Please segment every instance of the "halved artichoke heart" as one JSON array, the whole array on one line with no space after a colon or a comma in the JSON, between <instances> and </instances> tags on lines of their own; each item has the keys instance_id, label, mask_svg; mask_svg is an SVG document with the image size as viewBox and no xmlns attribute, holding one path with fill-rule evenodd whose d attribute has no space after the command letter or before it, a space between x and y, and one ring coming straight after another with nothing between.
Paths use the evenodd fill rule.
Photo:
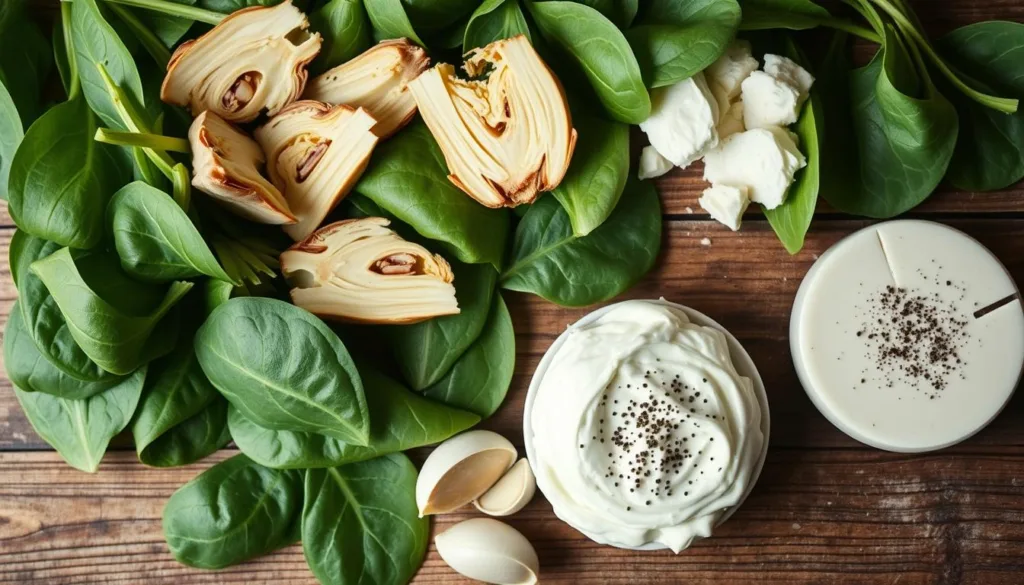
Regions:
<instances>
[{"instance_id":1,"label":"halved artichoke heart","mask_svg":"<svg viewBox=\"0 0 1024 585\"><path fill-rule=\"evenodd\" d=\"M389 220L377 216L336 222L326 226L281 254L280 262L283 275L292 286L291 297L295 304L319 316L329 317L348 322L381 324L414 323L434 317L459 313L451 267L441 256L432 254L422 246L405 240L388 228Z\"/></svg>"},{"instance_id":2,"label":"halved artichoke heart","mask_svg":"<svg viewBox=\"0 0 1024 585\"><path fill-rule=\"evenodd\" d=\"M569 165L577 136L561 84L523 35L519 35L470 52L464 68L471 78L487 75L486 79L465 80L458 77L453 66L441 63L408 84L421 114L444 154L452 183L485 206L494 208L534 202L540 192L552 190L560 183Z\"/></svg>"},{"instance_id":3,"label":"halved artichoke heart","mask_svg":"<svg viewBox=\"0 0 1024 585\"><path fill-rule=\"evenodd\" d=\"M365 108L379 121L373 132L382 138L388 137L408 123L416 113L416 103L406 85L430 66L430 59L422 48L403 38L384 41L345 63L326 72L310 81L303 97L332 104Z\"/></svg>"},{"instance_id":4,"label":"halved artichoke heart","mask_svg":"<svg viewBox=\"0 0 1024 585\"><path fill-rule=\"evenodd\" d=\"M232 209L237 214L256 222L270 224L291 224L297 221L280 191L259 172L264 163L264 155L258 144L250 137L212 112L206 111L199 115L190 127L189 136L193 158L193 185Z\"/></svg>"},{"instance_id":5,"label":"halved artichoke heart","mask_svg":"<svg viewBox=\"0 0 1024 585\"><path fill-rule=\"evenodd\" d=\"M255 131L255 136L267 157L267 169L270 179L281 192L299 222L284 227L285 231L296 241L304 239L319 227L325 217L348 193L364 171L378 139L372 130L377 121L365 110L343 106L333 106L310 100L302 100L287 107Z\"/></svg>"},{"instance_id":6,"label":"halved artichoke heart","mask_svg":"<svg viewBox=\"0 0 1024 585\"><path fill-rule=\"evenodd\" d=\"M234 12L206 34L180 45L171 57L161 90L161 99L167 103L190 107L193 114L209 110L232 122L249 122L266 110L269 115L275 114L301 95L307 80L306 66L320 51L321 35L307 33L309 22L306 16L287 0L273 7L251 7Z\"/></svg>"}]
</instances>

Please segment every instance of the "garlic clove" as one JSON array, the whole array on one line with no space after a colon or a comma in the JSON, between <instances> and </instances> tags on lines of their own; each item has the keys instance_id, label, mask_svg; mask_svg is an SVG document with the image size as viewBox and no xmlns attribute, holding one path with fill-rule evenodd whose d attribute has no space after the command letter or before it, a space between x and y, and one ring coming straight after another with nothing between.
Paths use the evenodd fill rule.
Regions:
<instances>
[{"instance_id":1,"label":"garlic clove","mask_svg":"<svg viewBox=\"0 0 1024 585\"><path fill-rule=\"evenodd\" d=\"M435 537L435 545L441 557L452 569L469 578L499 585L532 585L538 582L539 568L539 559L533 546L521 533L505 523L489 518L475 518L458 523Z\"/></svg>"},{"instance_id":2,"label":"garlic clove","mask_svg":"<svg viewBox=\"0 0 1024 585\"><path fill-rule=\"evenodd\" d=\"M506 516L516 513L528 504L535 494L536 484L534 475L527 459L522 458L506 472L504 476L486 492L473 502L479 511L492 516Z\"/></svg>"},{"instance_id":3,"label":"garlic clove","mask_svg":"<svg viewBox=\"0 0 1024 585\"><path fill-rule=\"evenodd\" d=\"M424 463L417 480L416 497L420 518L426 515L451 512L471 502L483 494L496 483L513 464L518 456L516 449L508 440L495 432L478 430L460 434L440 444L430 455Z\"/></svg>"}]
</instances>

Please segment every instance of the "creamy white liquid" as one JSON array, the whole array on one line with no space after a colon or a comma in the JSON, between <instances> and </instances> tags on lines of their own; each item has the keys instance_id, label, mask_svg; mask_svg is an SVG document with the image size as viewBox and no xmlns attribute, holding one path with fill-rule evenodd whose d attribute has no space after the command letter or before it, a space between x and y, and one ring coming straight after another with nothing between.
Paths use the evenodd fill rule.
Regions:
<instances>
[{"instance_id":1,"label":"creamy white liquid","mask_svg":"<svg viewBox=\"0 0 1024 585\"><path fill-rule=\"evenodd\" d=\"M657 302L631 301L622 304L587 325L574 328L552 357L539 383L531 412L533 463L539 485L560 518L603 543L632 547L658 542L678 552L697 537L707 537L727 509L743 499L762 450L761 410L750 379L736 373L725 337L720 331L690 323L684 312Z\"/></svg>"},{"instance_id":2,"label":"creamy white liquid","mask_svg":"<svg viewBox=\"0 0 1024 585\"><path fill-rule=\"evenodd\" d=\"M923 451L951 445L978 431L998 413L1016 386L1024 358L1024 314L1017 299L977 319L974 313L1017 292L1014 284L996 258L975 240L945 225L920 221L896 221L869 227L841 241L818 260L802 284L794 306L790 333L793 358L802 384L818 408L841 430L861 441L880 448L898 451ZM915 314L879 310L879 300L889 288L902 291L903 298L923 299L917 309L926 312L934 310L941 335L923 334L910 343L898 336L902 326L919 322ZM880 355L884 350L907 351L910 357ZM923 323L912 331L935 331L933 324Z\"/></svg>"}]
</instances>

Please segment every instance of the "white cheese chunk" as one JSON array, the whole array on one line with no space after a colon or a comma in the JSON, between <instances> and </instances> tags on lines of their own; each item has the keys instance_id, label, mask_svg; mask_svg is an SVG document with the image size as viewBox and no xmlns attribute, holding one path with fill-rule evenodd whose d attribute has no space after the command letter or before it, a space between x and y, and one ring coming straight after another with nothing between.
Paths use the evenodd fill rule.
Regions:
<instances>
[{"instance_id":1,"label":"white cheese chunk","mask_svg":"<svg viewBox=\"0 0 1024 585\"><path fill-rule=\"evenodd\" d=\"M665 158L652 146L647 146L642 149L639 161L638 179L643 180L659 177L670 171L674 166L671 161Z\"/></svg>"},{"instance_id":2,"label":"white cheese chunk","mask_svg":"<svg viewBox=\"0 0 1024 585\"><path fill-rule=\"evenodd\" d=\"M747 188L750 200L761 204L768 209L774 209L784 202L788 188L793 181L795 173L806 165L806 160L786 131L780 127L752 129L730 136L717 148L707 153L704 159L705 167L704 178L715 185L728 185Z\"/></svg>"},{"instance_id":3,"label":"white cheese chunk","mask_svg":"<svg viewBox=\"0 0 1024 585\"><path fill-rule=\"evenodd\" d=\"M705 189L702 196L699 200L700 205L709 213L712 218L725 225L734 231L739 230L743 215L749 204L748 189L743 186L734 186L719 184Z\"/></svg>"},{"instance_id":4,"label":"white cheese chunk","mask_svg":"<svg viewBox=\"0 0 1024 585\"><path fill-rule=\"evenodd\" d=\"M764 128L775 126L785 126L796 122L799 112L800 94L798 89L761 71L755 71L742 82L742 99L744 103L744 122L747 129Z\"/></svg>"},{"instance_id":5,"label":"white cheese chunk","mask_svg":"<svg viewBox=\"0 0 1024 585\"><path fill-rule=\"evenodd\" d=\"M808 71L790 59L783 56L766 53L763 71L769 75L797 89L800 95L799 104L801 105L807 98L815 79Z\"/></svg>"},{"instance_id":6,"label":"white cheese chunk","mask_svg":"<svg viewBox=\"0 0 1024 585\"><path fill-rule=\"evenodd\" d=\"M744 120L744 104L741 99L734 102L726 113L722 116L717 129L719 140L722 141L733 134L745 131Z\"/></svg>"},{"instance_id":7,"label":"white cheese chunk","mask_svg":"<svg viewBox=\"0 0 1024 585\"><path fill-rule=\"evenodd\" d=\"M757 70L759 66L757 59L752 56L751 47L749 41L736 40L728 46L722 56L704 71L709 88L717 101L722 116L730 109L731 104L740 93L742 83L752 72Z\"/></svg>"},{"instance_id":8,"label":"white cheese chunk","mask_svg":"<svg viewBox=\"0 0 1024 585\"><path fill-rule=\"evenodd\" d=\"M651 92L652 112L649 118L640 124L641 129L646 133L652 145L660 154L679 167L685 167L702 156L705 152L719 144L716 129L719 118L718 106L706 83L703 73L698 73L692 77L670 86L655 89Z\"/></svg>"}]
</instances>

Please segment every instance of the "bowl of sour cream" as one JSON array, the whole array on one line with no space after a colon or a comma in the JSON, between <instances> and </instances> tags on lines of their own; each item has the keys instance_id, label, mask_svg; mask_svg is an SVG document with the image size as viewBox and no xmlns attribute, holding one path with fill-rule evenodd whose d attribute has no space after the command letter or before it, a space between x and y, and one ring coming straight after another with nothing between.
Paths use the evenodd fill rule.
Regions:
<instances>
[{"instance_id":1,"label":"bowl of sour cream","mask_svg":"<svg viewBox=\"0 0 1024 585\"><path fill-rule=\"evenodd\" d=\"M769 432L769 411L764 385L753 362L737 340L716 322L692 309L663 300L630 300L605 307L584 316L557 338L538 365L528 391L524 415L525 448L538 485L559 518L598 543L629 549L682 551L697 538L707 537L739 507L756 482L766 457Z\"/></svg>"}]
</instances>

